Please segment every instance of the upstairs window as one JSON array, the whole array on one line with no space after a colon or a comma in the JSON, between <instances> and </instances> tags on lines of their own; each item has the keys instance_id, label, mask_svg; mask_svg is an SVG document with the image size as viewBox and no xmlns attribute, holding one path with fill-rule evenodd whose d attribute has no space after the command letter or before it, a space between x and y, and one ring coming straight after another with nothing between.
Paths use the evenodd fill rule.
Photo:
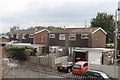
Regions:
<instances>
[{"instance_id":1,"label":"upstairs window","mask_svg":"<svg viewBox=\"0 0 120 80\"><path fill-rule=\"evenodd\" d=\"M76 34L70 34L69 36L69 40L75 41L76 39Z\"/></svg>"},{"instance_id":2,"label":"upstairs window","mask_svg":"<svg viewBox=\"0 0 120 80\"><path fill-rule=\"evenodd\" d=\"M88 34L81 34L81 39L88 39Z\"/></svg>"},{"instance_id":3,"label":"upstairs window","mask_svg":"<svg viewBox=\"0 0 120 80\"><path fill-rule=\"evenodd\" d=\"M118 56L120 56L120 50L118 50Z\"/></svg>"},{"instance_id":4,"label":"upstairs window","mask_svg":"<svg viewBox=\"0 0 120 80\"><path fill-rule=\"evenodd\" d=\"M55 38L55 34L49 34L49 38Z\"/></svg>"},{"instance_id":5,"label":"upstairs window","mask_svg":"<svg viewBox=\"0 0 120 80\"><path fill-rule=\"evenodd\" d=\"M23 34L22 37L22 39L26 39L26 34Z\"/></svg>"},{"instance_id":6,"label":"upstairs window","mask_svg":"<svg viewBox=\"0 0 120 80\"><path fill-rule=\"evenodd\" d=\"M65 34L59 34L59 40L65 40Z\"/></svg>"},{"instance_id":7,"label":"upstairs window","mask_svg":"<svg viewBox=\"0 0 120 80\"><path fill-rule=\"evenodd\" d=\"M120 39L120 33L118 33L118 39Z\"/></svg>"},{"instance_id":8,"label":"upstairs window","mask_svg":"<svg viewBox=\"0 0 120 80\"><path fill-rule=\"evenodd\" d=\"M19 39L19 34L16 34L16 39Z\"/></svg>"},{"instance_id":9,"label":"upstairs window","mask_svg":"<svg viewBox=\"0 0 120 80\"><path fill-rule=\"evenodd\" d=\"M15 36L12 34L10 34L10 38L13 38Z\"/></svg>"},{"instance_id":10,"label":"upstairs window","mask_svg":"<svg viewBox=\"0 0 120 80\"><path fill-rule=\"evenodd\" d=\"M33 34L29 34L29 38L33 38Z\"/></svg>"}]
</instances>

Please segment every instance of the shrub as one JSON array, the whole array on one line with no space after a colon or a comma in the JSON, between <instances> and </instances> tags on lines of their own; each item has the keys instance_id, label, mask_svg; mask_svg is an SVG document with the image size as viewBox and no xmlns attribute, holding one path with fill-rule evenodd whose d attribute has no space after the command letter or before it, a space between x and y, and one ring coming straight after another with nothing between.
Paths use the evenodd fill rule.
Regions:
<instances>
[{"instance_id":1,"label":"shrub","mask_svg":"<svg viewBox=\"0 0 120 80\"><path fill-rule=\"evenodd\" d=\"M7 51L10 58L20 60L27 60L28 55L26 54L25 53L26 48L27 49L31 49L32 50L32 54L34 54L36 53L36 49L35 49L31 47L28 47L24 46L26 47L14 46L7 46L6 48L6 52ZM34 55L34 56L35 56L36 55Z\"/></svg>"}]
</instances>

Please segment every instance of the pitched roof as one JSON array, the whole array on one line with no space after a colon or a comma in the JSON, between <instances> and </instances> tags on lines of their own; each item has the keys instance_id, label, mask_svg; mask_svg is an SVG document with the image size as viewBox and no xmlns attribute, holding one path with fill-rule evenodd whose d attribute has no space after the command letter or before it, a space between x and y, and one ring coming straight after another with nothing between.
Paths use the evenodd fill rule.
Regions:
<instances>
[{"instance_id":1,"label":"pitched roof","mask_svg":"<svg viewBox=\"0 0 120 80\"><path fill-rule=\"evenodd\" d=\"M32 34L36 31L32 29L29 30L20 30L12 32L10 33L13 34Z\"/></svg>"},{"instance_id":2,"label":"pitched roof","mask_svg":"<svg viewBox=\"0 0 120 80\"><path fill-rule=\"evenodd\" d=\"M33 34L44 31L44 30L48 30L46 29L37 29L39 30L31 29L26 29L24 30L20 30L12 32L10 33L13 34Z\"/></svg>"},{"instance_id":3,"label":"pitched roof","mask_svg":"<svg viewBox=\"0 0 120 80\"><path fill-rule=\"evenodd\" d=\"M0 38L4 38L9 39L9 37L4 35L1 35Z\"/></svg>"},{"instance_id":4,"label":"pitched roof","mask_svg":"<svg viewBox=\"0 0 120 80\"><path fill-rule=\"evenodd\" d=\"M96 31L97 31L101 29L106 35L106 33L102 28L98 27L90 27L88 28L72 28L60 29L56 29L51 31L51 33L90 33L94 34ZM94 32L94 33L93 33L93 32Z\"/></svg>"}]
</instances>

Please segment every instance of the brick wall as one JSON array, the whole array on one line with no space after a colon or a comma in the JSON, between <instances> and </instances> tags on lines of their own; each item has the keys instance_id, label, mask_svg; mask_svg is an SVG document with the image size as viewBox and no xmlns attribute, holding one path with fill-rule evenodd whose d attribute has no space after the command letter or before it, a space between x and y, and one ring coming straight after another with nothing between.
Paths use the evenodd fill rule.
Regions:
<instances>
[{"instance_id":1,"label":"brick wall","mask_svg":"<svg viewBox=\"0 0 120 80\"><path fill-rule=\"evenodd\" d=\"M34 35L34 43L37 44L41 44L48 45L48 31L43 31Z\"/></svg>"},{"instance_id":2,"label":"brick wall","mask_svg":"<svg viewBox=\"0 0 120 80\"><path fill-rule=\"evenodd\" d=\"M106 34L105 34L100 30L96 32L97 33L92 34L91 40L92 38L91 43L91 47L94 48L105 48L106 46Z\"/></svg>"}]
</instances>

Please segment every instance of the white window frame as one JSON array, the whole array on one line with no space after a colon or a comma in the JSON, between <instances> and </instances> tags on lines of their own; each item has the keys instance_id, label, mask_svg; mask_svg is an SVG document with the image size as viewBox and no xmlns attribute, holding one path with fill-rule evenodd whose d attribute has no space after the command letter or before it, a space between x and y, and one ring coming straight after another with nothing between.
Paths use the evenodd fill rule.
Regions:
<instances>
[{"instance_id":1,"label":"white window frame","mask_svg":"<svg viewBox=\"0 0 120 80\"><path fill-rule=\"evenodd\" d=\"M16 39L19 39L19 34L16 34Z\"/></svg>"},{"instance_id":2,"label":"white window frame","mask_svg":"<svg viewBox=\"0 0 120 80\"><path fill-rule=\"evenodd\" d=\"M44 42L44 38L42 34L41 38L41 42Z\"/></svg>"},{"instance_id":3,"label":"white window frame","mask_svg":"<svg viewBox=\"0 0 120 80\"><path fill-rule=\"evenodd\" d=\"M89 38L88 35L90 34L81 34L81 39L88 39Z\"/></svg>"},{"instance_id":4,"label":"white window frame","mask_svg":"<svg viewBox=\"0 0 120 80\"><path fill-rule=\"evenodd\" d=\"M34 36L34 34L29 34L29 38L33 38Z\"/></svg>"},{"instance_id":5,"label":"white window frame","mask_svg":"<svg viewBox=\"0 0 120 80\"><path fill-rule=\"evenodd\" d=\"M119 32L117 37L118 37L119 40L120 38L120 34Z\"/></svg>"},{"instance_id":6,"label":"white window frame","mask_svg":"<svg viewBox=\"0 0 120 80\"><path fill-rule=\"evenodd\" d=\"M120 56L120 50L118 50L118 56Z\"/></svg>"},{"instance_id":7,"label":"white window frame","mask_svg":"<svg viewBox=\"0 0 120 80\"><path fill-rule=\"evenodd\" d=\"M65 40L65 34L59 34L59 40Z\"/></svg>"},{"instance_id":8,"label":"white window frame","mask_svg":"<svg viewBox=\"0 0 120 80\"><path fill-rule=\"evenodd\" d=\"M26 34L23 34L22 37L22 39L27 39L25 38Z\"/></svg>"},{"instance_id":9,"label":"white window frame","mask_svg":"<svg viewBox=\"0 0 120 80\"><path fill-rule=\"evenodd\" d=\"M15 36L12 34L10 34L10 38L13 38Z\"/></svg>"},{"instance_id":10,"label":"white window frame","mask_svg":"<svg viewBox=\"0 0 120 80\"><path fill-rule=\"evenodd\" d=\"M69 40L74 41L76 40L76 34L69 34Z\"/></svg>"},{"instance_id":11,"label":"white window frame","mask_svg":"<svg viewBox=\"0 0 120 80\"><path fill-rule=\"evenodd\" d=\"M55 38L55 34L49 34L49 38Z\"/></svg>"}]
</instances>

